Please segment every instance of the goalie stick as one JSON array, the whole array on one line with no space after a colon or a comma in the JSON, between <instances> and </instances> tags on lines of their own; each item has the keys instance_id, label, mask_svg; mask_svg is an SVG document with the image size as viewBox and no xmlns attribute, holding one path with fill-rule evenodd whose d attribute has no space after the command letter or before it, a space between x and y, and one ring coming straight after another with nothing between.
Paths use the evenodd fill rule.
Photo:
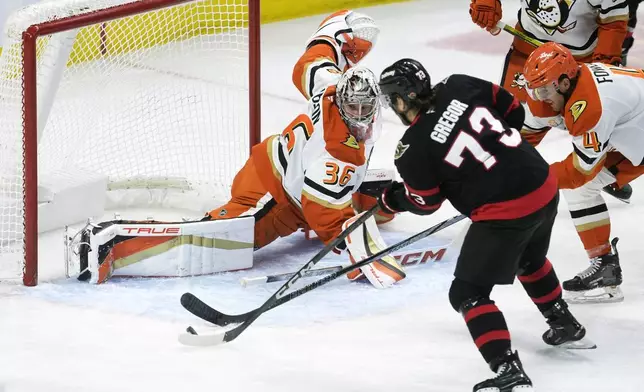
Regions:
<instances>
[{"instance_id":1,"label":"goalie stick","mask_svg":"<svg viewBox=\"0 0 644 392\"><path fill-rule=\"evenodd\" d=\"M339 270L288 294L284 294L284 287L289 288L289 282L294 282L293 278L297 277L304 267L308 266L312 262L308 263L260 307L245 313L236 315L230 315L220 312L206 304L191 293L185 293L181 298L182 306L196 316L215 325L224 326L231 324L240 324L232 329L215 334L202 336L197 334L193 327L188 327L186 333L180 335L179 340L183 344L195 346L216 345L234 340L240 334L257 318L263 313L344 275L353 270L368 264L396 250L400 249L456 223L464 219L465 215L457 215L391 246L355 264L349 265ZM345 231L353 230L351 226Z\"/></svg>"}]
</instances>

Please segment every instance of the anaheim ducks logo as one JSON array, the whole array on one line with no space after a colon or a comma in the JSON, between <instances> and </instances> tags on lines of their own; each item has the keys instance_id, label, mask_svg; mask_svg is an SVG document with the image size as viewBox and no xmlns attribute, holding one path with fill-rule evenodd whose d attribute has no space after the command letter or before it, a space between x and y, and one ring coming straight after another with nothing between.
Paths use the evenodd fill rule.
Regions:
<instances>
[{"instance_id":1,"label":"anaheim ducks logo","mask_svg":"<svg viewBox=\"0 0 644 392\"><path fill-rule=\"evenodd\" d=\"M556 32L563 33L572 29L576 26L576 20L566 25L565 24L569 17L571 9L577 0L528 0L528 7L524 10L530 18L541 27L547 34L552 35Z\"/></svg>"},{"instance_id":2,"label":"anaheim ducks logo","mask_svg":"<svg viewBox=\"0 0 644 392\"><path fill-rule=\"evenodd\" d=\"M523 89L525 88L527 83L523 74L519 72L518 72L514 74L514 77L511 86L519 89Z\"/></svg>"},{"instance_id":3,"label":"anaheim ducks logo","mask_svg":"<svg viewBox=\"0 0 644 392\"><path fill-rule=\"evenodd\" d=\"M360 146L358 142L354 136L350 134L349 134L347 138L342 144L354 149L360 149Z\"/></svg>"},{"instance_id":4,"label":"anaheim ducks logo","mask_svg":"<svg viewBox=\"0 0 644 392\"><path fill-rule=\"evenodd\" d=\"M573 123L576 122L581 115L584 111L587 106L587 101L583 100L579 100L579 101L574 102L569 109L571 114L573 118Z\"/></svg>"},{"instance_id":5,"label":"anaheim ducks logo","mask_svg":"<svg viewBox=\"0 0 644 392\"><path fill-rule=\"evenodd\" d=\"M402 141L399 141L397 145L394 157L395 160L399 159L407 150L409 147L409 145L403 144Z\"/></svg>"}]
</instances>

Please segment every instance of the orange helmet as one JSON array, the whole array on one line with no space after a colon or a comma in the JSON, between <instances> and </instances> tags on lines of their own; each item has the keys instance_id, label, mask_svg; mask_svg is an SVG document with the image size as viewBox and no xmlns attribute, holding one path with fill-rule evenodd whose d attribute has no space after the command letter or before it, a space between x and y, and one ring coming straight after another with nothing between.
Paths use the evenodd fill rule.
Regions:
<instances>
[{"instance_id":1,"label":"orange helmet","mask_svg":"<svg viewBox=\"0 0 644 392\"><path fill-rule=\"evenodd\" d=\"M569 49L555 42L547 42L535 49L528 58L525 64L523 73L528 88L534 89L549 83L553 83L557 87L560 76L565 74L568 78L572 78L577 75L579 68L579 64L577 63Z\"/></svg>"}]
</instances>

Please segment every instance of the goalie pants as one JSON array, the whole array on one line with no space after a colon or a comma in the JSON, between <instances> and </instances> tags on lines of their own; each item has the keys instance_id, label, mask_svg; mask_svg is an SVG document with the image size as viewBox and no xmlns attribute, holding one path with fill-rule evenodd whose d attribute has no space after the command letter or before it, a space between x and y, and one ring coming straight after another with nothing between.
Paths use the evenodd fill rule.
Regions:
<instances>
[{"instance_id":1,"label":"goalie pants","mask_svg":"<svg viewBox=\"0 0 644 392\"><path fill-rule=\"evenodd\" d=\"M561 286L553 268L546 256L549 246L552 228L557 213L558 193L547 205L532 214L518 219L479 221L473 222L466 235L456 267L455 276L449 291L449 299L453 308L462 314L474 342L486 362L490 363L511 349L510 333L502 313L489 296L495 284L512 284L517 275L525 290L539 310L543 312L551 308L555 302L561 299Z\"/></svg>"},{"instance_id":2,"label":"goalie pants","mask_svg":"<svg viewBox=\"0 0 644 392\"><path fill-rule=\"evenodd\" d=\"M210 219L228 219L243 216L255 216L254 235L254 248L258 249L263 247L280 237L288 236L299 229L305 227L305 220L300 210L291 203L283 189L279 183L272 187L271 192L261 179L269 181L275 178L269 168L267 173L259 170L252 156L238 173L233 180L231 192L231 199L225 204L209 212Z\"/></svg>"}]
</instances>

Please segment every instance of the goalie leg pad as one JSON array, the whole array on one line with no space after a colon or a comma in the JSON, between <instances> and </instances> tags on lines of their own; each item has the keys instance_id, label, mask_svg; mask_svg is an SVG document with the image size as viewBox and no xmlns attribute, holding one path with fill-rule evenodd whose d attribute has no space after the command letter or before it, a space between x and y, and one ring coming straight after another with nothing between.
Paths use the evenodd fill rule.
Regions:
<instances>
[{"instance_id":1,"label":"goalie leg pad","mask_svg":"<svg viewBox=\"0 0 644 392\"><path fill-rule=\"evenodd\" d=\"M365 259L387 247L378 230L376 222L373 215L362 225L353 231L345 240L350 258L352 264ZM361 273L377 288L385 288L405 278L406 274L393 256L387 255L380 259L360 268ZM344 230L361 215L358 215L344 222L343 229ZM360 274L353 274L348 278L354 280L359 278Z\"/></svg>"},{"instance_id":2,"label":"goalie leg pad","mask_svg":"<svg viewBox=\"0 0 644 392\"><path fill-rule=\"evenodd\" d=\"M243 269L252 267L254 217L243 217L226 220L192 222L118 221L105 222L85 228L85 232L80 236L81 242L68 244L68 255L77 255L81 271L80 280L87 280L91 283L103 283L113 276L142 277L173 277L202 275L218 272ZM73 257L67 260L68 265L75 262Z\"/></svg>"}]
</instances>

